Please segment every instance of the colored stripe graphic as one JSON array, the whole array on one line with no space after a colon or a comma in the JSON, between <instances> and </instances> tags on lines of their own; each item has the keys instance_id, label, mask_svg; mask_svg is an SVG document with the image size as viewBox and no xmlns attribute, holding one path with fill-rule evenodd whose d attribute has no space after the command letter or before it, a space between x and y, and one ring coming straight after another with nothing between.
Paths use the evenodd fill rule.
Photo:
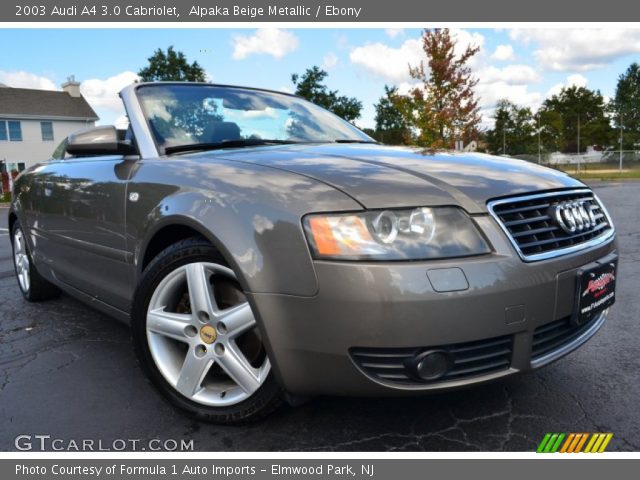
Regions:
<instances>
[{"instance_id":1,"label":"colored stripe graphic","mask_svg":"<svg viewBox=\"0 0 640 480\"><path fill-rule=\"evenodd\" d=\"M544 451L544 449L549 440L551 436L551 434L549 433L547 433L539 445L536 451L538 453L543 453Z\"/></svg>"},{"instance_id":2,"label":"colored stripe graphic","mask_svg":"<svg viewBox=\"0 0 640 480\"><path fill-rule=\"evenodd\" d=\"M593 434L587 445L585 449L585 453L590 453L592 448L594 447L599 437L599 434Z\"/></svg>"},{"instance_id":3,"label":"colored stripe graphic","mask_svg":"<svg viewBox=\"0 0 640 480\"><path fill-rule=\"evenodd\" d=\"M581 452L583 447L589 436L589 433L581 433L582 436L575 449L573 453L579 453Z\"/></svg>"},{"instance_id":4,"label":"colored stripe graphic","mask_svg":"<svg viewBox=\"0 0 640 480\"><path fill-rule=\"evenodd\" d=\"M575 433L570 433L567 438L560 451L560 453L566 453L569 446L570 446L574 439L576 435Z\"/></svg>"},{"instance_id":5,"label":"colored stripe graphic","mask_svg":"<svg viewBox=\"0 0 640 480\"><path fill-rule=\"evenodd\" d=\"M556 453L558 449L559 449L563 439L565 438L565 434L564 433L560 433L558 436L556 441L552 448L551 447L550 453Z\"/></svg>"},{"instance_id":6,"label":"colored stripe graphic","mask_svg":"<svg viewBox=\"0 0 640 480\"><path fill-rule=\"evenodd\" d=\"M613 436L613 433L607 433L605 439L600 447L600 448L598 451L598 453L603 453L611 440Z\"/></svg>"},{"instance_id":7,"label":"colored stripe graphic","mask_svg":"<svg viewBox=\"0 0 640 480\"><path fill-rule=\"evenodd\" d=\"M563 433L546 433L536 450L537 453L603 453L613 437L613 433L571 433L567 434Z\"/></svg>"}]
</instances>

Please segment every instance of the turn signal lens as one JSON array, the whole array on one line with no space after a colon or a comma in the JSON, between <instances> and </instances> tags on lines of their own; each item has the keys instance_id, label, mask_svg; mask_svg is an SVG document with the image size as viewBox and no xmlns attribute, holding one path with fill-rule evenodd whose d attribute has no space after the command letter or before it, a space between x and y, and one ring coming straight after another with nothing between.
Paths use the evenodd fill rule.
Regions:
<instances>
[{"instance_id":1,"label":"turn signal lens","mask_svg":"<svg viewBox=\"0 0 640 480\"><path fill-rule=\"evenodd\" d=\"M354 215L346 216L310 216L307 221L307 229L310 234L312 242L317 253L322 256L358 256L364 253L373 254L380 251L380 247L370 234L364 219Z\"/></svg>"}]
</instances>

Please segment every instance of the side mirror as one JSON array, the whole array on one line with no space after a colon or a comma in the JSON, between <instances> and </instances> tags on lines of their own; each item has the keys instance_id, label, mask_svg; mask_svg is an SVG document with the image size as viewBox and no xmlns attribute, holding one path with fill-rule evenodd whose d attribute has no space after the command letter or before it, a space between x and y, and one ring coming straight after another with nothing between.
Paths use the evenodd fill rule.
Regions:
<instances>
[{"instance_id":1,"label":"side mirror","mask_svg":"<svg viewBox=\"0 0 640 480\"><path fill-rule=\"evenodd\" d=\"M70 135L67 140L66 150L70 155L81 156L104 155L133 155L138 154L137 148L129 142L120 140L115 126L100 126L93 128L80 131Z\"/></svg>"}]
</instances>

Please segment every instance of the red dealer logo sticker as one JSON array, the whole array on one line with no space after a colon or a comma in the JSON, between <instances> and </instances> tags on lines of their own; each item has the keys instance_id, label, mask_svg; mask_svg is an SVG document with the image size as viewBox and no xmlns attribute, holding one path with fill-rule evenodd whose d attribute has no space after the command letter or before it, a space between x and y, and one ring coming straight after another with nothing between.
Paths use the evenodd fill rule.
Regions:
<instances>
[{"instance_id":1,"label":"red dealer logo sticker","mask_svg":"<svg viewBox=\"0 0 640 480\"><path fill-rule=\"evenodd\" d=\"M597 278L596 279L590 280L586 288L583 292L581 297L584 297L590 293L597 297L604 288L609 284L615 280L615 274L608 272L604 273Z\"/></svg>"}]
</instances>

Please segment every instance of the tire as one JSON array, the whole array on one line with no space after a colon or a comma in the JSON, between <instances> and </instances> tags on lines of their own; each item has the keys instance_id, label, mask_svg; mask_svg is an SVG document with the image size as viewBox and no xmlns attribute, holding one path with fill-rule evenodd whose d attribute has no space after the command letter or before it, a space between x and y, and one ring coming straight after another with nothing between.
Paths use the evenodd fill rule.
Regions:
<instances>
[{"instance_id":1,"label":"tire","mask_svg":"<svg viewBox=\"0 0 640 480\"><path fill-rule=\"evenodd\" d=\"M200 420L221 424L239 424L259 419L271 413L282 404L282 391L274 377L254 316L235 275L215 248L202 237L193 237L173 244L153 259L143 273L134 297L131 326L134 349L140 365L154 386L175 406Z\"/></svg>"},{"instance_id":2,"label":"tire","mask_svg":"<svg viewBox=\"0 0 640 480\"><path fill-rule=\"evenodd\" d=\"M28 302L37 302L56 298L60 293L59 289L39 274L33 262L32 258L25 235L18 221L12 225L11 236L11 240L14 268L18 285L23 296Z\"/></svg>"}]
</instances>

